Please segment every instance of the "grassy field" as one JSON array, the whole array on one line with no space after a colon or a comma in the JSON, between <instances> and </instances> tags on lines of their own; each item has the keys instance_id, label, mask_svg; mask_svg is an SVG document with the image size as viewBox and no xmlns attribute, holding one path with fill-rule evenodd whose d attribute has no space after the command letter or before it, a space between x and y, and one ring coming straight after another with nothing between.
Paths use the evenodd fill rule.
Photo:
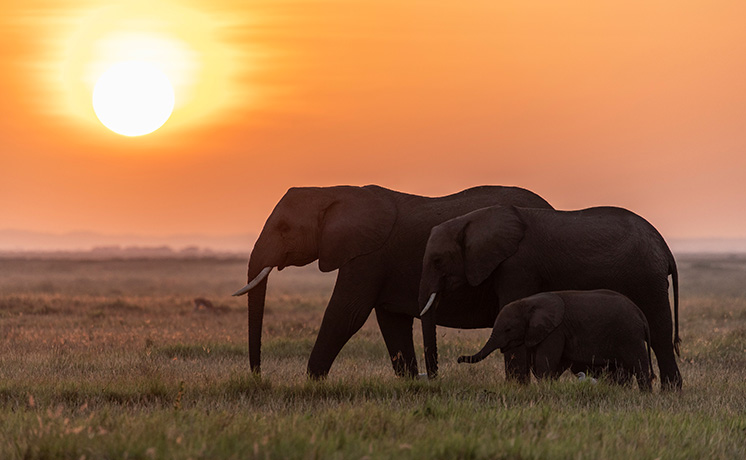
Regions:
<instances>
[{"instance_id":1,"label":"grassy field","mask_svg":"<svg viewBox=\"0 0 746 460\"><path fill-rule=\"evenodd\" d=\"M683 392L642 394L636 389L578 382L568 374L556 382L519 386L504 381L500 354L476 365L457 365L457 355L476 351L488 337L488 330L464 331L438 328L442 374L436 381L412 381L395 378L373 316L338 357L326 382L308 382L304 370L335 278L310 269L290 269L270 276L264 334L262 378L256 378L248 373L246 299L228 296L245 283L246 261L209 259L76 261L0 259L0 459L86 458L174 459L251 458L507 458L627 459L632 458L746 458L746 256L680 256ZM202 296L214 301L217 311L193 311L192 298ZM415 342L422 357L419 322L415 321Z\"/></svg>"}]
</instances>

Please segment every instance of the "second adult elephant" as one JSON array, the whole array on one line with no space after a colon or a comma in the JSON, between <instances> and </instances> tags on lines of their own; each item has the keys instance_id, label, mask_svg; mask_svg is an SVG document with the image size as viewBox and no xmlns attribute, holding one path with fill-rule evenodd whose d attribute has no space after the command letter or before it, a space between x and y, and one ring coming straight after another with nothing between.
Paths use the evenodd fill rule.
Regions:
<instances>
[{"instance_id":1,"label":"second adult elephant","mask_svg":"<svg viewBox=\"0 0 746 460\"><path fill-rule=\"evenodd\" d=\"M443 293L466 286L490 286L495 293L500 308L516 300L547 291L609 289L625 295L635 303L645 315L650 326L651 344L658 361L663 388L680 388L682 383L674 352L678 347L678 273L673 255L659 232L643 218L627 210L613 207L599 207L576 211L561 211L504 206L494 206L474 211L439 225L432 230L424 257L419 299L425 348L435 348L435 329L439 314L437 300ZM515 367L526 361L524 346L505 356L508 377L520 377ZM668 289L669 273L673 283L675 333L673 332Z\"/></svg>"},{"instance_id":2,"label":"second adult elephant","mask_svg":"<svg viewBox=\"0 0 746 460\"><path fill-rule=\"evenodd\" d=\"M320 270L327 272L339 269L337 280L308 363L308 374L313 377L325 377L342 347L364 323L375 307L376 317L397 375L418 375L412 332L413 319L419 315L417 295L426 243L432 227L447 220L473 210L497 204L551 208L545 200L530 191L514 187L487 186L471 188L452 195L432 198L402 193L376 186L339 186L291 188L274 208L256 242L248 264L248 284L233 295L248 294L249 324L249 355L252 372L260 372L261 336L268 274L274 267L303 266L318 259ZM459 328L476 328L491 327L497 314L496 300L488 290L466 286L442 298L438 324Z\"/></svg>"}]
</instances>

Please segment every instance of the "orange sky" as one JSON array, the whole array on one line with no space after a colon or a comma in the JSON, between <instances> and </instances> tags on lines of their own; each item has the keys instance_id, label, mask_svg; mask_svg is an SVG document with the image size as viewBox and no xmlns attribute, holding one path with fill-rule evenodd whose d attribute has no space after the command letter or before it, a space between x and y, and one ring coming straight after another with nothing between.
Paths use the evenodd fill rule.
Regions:
<instances>
[{"instance_id":1,"label":"orange sky","mask_svg":"<svg viewBox=\"0 0 746 460\"><path fill-rule=\"evenodd\" d=\"M479 184L521 185L540 194L557 208L572 209L598 205L624 206L648 218L667 238L746 237L746 7L745 1L493 1L241 1L235 0L149 1L140 9L128 6L139 2L2 0L0 47L0 228L56 232L79 230L154 235L256 233L286 188L300 185L375 184L413 193L439 196ZM177 108L169 121L153 134L133 139L114 134L98 122L89 103L93 75L113 53L107 33L158 36L173 49L162 56L176 81Z\"/></svg>"}]
</instances>

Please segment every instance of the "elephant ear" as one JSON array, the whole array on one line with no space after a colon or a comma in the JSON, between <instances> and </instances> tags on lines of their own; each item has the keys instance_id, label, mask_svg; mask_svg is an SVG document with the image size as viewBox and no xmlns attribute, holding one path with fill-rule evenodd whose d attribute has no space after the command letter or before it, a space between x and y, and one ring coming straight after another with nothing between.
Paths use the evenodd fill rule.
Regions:
<instances>
[{"instance_id":1,"label":"elephant ear","mask_svg":"<svg viewBox=\"0 0 746 460\"><path fill-rule=\"evenodd\" d=\"M499 265L518 250L518 246L525 233L525 226L513 207L494 206L475 211L464 216L467 220L463 235L465 275L470 285L476 286L484 282Z\"/></svg>"},{"instance_id":2,"label":"elephant ear","mask_svg":"<svg viewBox=\"0 0 746 460\"><path fill-rule=\"evenodd\" d=\"M336 270L354 258L374 251L382 246L392 231L397 214L397 209L393 202L383 193L384 189L377 187L353 187L344 186L335 188L331 203L320 216L319 267L321 271L326 272Z\"/></svg>"},{"instance_id":3,"label":"elephant ear","mask_svg":"<svg viewBox=\"0 0 746 460\"><path fill-rule=\"evenodd\" d=\"M535 347L545 339L553 331L562 323L564 317L565 305L561 297L553 293L541 293L526 299L527 307L532 309L529 315L529 322L525 339L525 345L529 348Z\"/></svg>"}]
</instances>

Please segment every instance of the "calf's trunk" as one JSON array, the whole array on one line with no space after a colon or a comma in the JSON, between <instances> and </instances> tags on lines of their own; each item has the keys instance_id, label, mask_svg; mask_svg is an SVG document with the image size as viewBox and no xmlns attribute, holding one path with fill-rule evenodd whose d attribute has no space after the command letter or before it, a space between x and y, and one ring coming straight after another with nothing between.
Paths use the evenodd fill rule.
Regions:
<instances>
[{"instance_id":1,"label":"calf's trunk","mask_svg":"<svg viewBox=\"0 0 746 460\"><path fill-rule=\"evenodd\" d=\"M476 363L481 361L489 355L495 350L500 347L499 341L494 332L493 332L487 342L484 346L480 351L473 355L464 355L459 357L458 360L459 363Z\"/></svg>"}]
</instances>

